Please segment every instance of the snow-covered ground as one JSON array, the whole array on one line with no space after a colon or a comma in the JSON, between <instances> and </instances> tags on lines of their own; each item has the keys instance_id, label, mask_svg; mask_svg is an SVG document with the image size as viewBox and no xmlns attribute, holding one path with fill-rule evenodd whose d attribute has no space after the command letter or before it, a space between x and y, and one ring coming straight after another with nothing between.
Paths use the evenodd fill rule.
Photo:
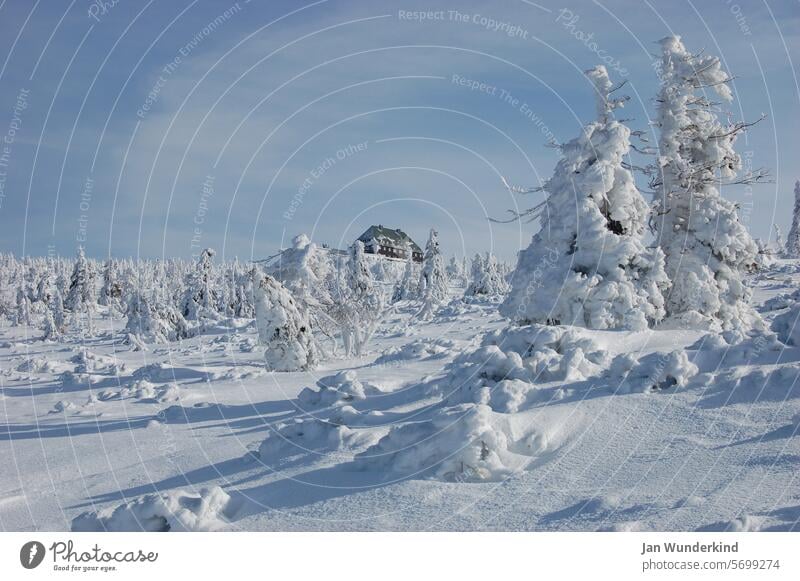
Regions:
<instances>
[{"instance_id":1,"label":"snow-covered ground","mask_svg":"<svg viewBox=\"0 0 800 581\"><path fill-rule=\"evenodd\" d=\"M330 358L311 372L267 372L252 320L223 323L192 339L135 352L122 342L124 320L101 318L96 339L42 342L40 329L4 326L0 331L0 530L166 530L788 530L800 527L800 441L797 436L800 413L800 350L764 333L744 340L679 330L623 332L536 328L508 333L494 303L468 304L455 300L428 322L414 316L419 306L402 302L387 314L362 358ZM782 296L800 288L800 262L783 261L752 279L756 299L768 321L786 312L795 299Z\"/></svg>"}]
</instances>

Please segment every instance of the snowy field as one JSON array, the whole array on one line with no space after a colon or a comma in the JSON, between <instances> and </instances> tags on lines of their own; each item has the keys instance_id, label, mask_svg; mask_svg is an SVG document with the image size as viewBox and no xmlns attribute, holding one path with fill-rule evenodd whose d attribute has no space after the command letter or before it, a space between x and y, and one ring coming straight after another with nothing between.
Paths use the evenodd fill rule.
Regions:
<instances>
[{"instance_id":1,"label":"snowy field","mask_svg":"<svg viewBox=\"0 0 800 581\"><path fill-rule=\"evenodd\" d=\"M800 262L783 260L749 280L757 306L768 323L783 315L784 323L746 337L680 330L606 331L540 326L510 328L492 301L464 304L461 289L451 288L451 301L427 321L415 316L420 304L402 300L389 308L361 356L327 358L313 372L267 372L253 319L225 319L191 338L138 350L123 342L125 321L99 306L92 340L70 331L62 341L41 341L41 328L3 325L0 329L0 528L4 530L597 530L794 530L800 518L800 441L797 436L800 413L800 349L792 345L794 291L800 283Z\"/></svg>"}]
</instances>

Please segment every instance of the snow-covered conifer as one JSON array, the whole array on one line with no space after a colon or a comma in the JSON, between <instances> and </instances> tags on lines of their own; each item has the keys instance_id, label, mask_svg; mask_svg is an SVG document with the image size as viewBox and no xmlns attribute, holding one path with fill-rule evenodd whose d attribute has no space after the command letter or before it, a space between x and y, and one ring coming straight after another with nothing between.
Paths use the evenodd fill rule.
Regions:
<instances>
[{"instance_id":1,"label":"snow-covered conifer","mask_svg":"<svg viewBox=\"0 0 800 581\"><path fill-rule=\"evenodd\" d=\"M339 282L337 290L333 295L334 303L330 314L339 324L346 355L360 356L365 346L372 336L383 314L384 307L382 294L376 286L365 258L363 242L357 240L352 246L349 260L346 267L346 274Z\"/></svg>"},{"instance_id":2,"label":"snow-covered conifer","mask_svg":"<svg viewBox=\"0 0 800 581\"><path fill-rule=\"evenodd\" d=\"M418 282L416 276L412 249L410 243L406 241L404 248L406 258L403 276L396 286L393 293L392 302L396 302L402 300L410 300L417 297Z\"/></svg>"},{"instance_id":3,"label":"snow-covered conifer","mask_svg":"<svg viewBox=\"0 0 800 581\"><path fill-rule=\"evenodd\" d=\"M16 296L16 314L15 319L16 325L31 325L31 303L27 292L22 288L18 288Z\"/></svg>"},{"instance_id":4,"label":"snow-covered conifer","mask_svg":"<svg viewBox=\"0 0 800 581\"><path fill-rule=\"evenodd\" d=\"M783 255L785 252L785 247L782 234L782 230L778 224L773 224L774 235L775 239L773 245L774 253L778 255Z\"/></svg>"},{"instance_id":5,"label":"snow-covered conifer","mask_svg":"<svg viewBox=\"0 0 800 581\"><path fill-rule=\"evenodd\" d=\"M264 357L267 368L274 371L298 371L312 369L316 363L316 350L309 321L303 315L288 290L274 278L256 271L254 282L255 307L258 333L260 342L266 346Z\"/></svg>"},{"instance_id":6,"label":"snow-covered conifer","mask_svg":"<svg viewBox=\"0 0 800 581\"><path fill-rule=\"evenodd\" d=\"M55 327L60 331L58 332L63 333L66 326L66 318L61 291L56 288L51 301L50 308L53 316Z\"/></svg>"},{"instance_id":7,"label":"snow-covered conifer","mask_svg":"<svg viewBox=\"0 0 800 581\"><path fill-rule=\"evenodd\" d=\"M648 252L643 241L648 209L623 159L628 155L630 130L612 117L612 110L624 104L625 99L612 97L614 89L605 68L599 65L586 73L594 86L597 99L598 119L584 127L581 135L560 147L562 155L553 175L542 188L547 194L546 201L536 210L542 226L528 248L520 252L510 294L501 306L502 314L521 324L536 322L602 329L624 328L642 329L661 320L664 314L662 288L666 284L661 251Z\"/></svg>"},{"instance_id":8,"label":"snow-covered conifer","mask_svg":"<svg viewBox=\"0 0 800 581\"><path fill-rule=\"evenodd\" d=\"M328 251L312 242L306 234L300 234L293 238L291 247L282 251L269 266L267 272L282 283L291 293L296 300L301 303L301 308L312 308L316 304L324 304L330 302L329 291L326 282L330 276L333 268ZM362 265L367 266L362 255Z\"/></svg>"},{"instance_id":9,"label":"snow-covered conifer","mask_svg":"<svg viewBox=\"0 0 800 581\"><path fill-rule=\"evenodd\" d=\"M707 93L711 89L726 102L733 98L727 83L731 78L722 68L719 58L710 55L689 53L677 35L662 39L661 79L662 85L658 98L659 154L658 158L659 174L653 184L659 191L654 223L658 230L658 242L665 255L666 270L672 285L666 304L667 315L678 324L725 330L749 328L761 320L749 304L750 292L742 280L743 273L756 268L757 245L738 217L735 204L722 197L717 187L722 180L732 180L741 168L741 158L733 148L736 137L748 125L723 123L718 120L715 105L708 100Z\"/></svg>"},{"instance_id":10,"label":"snow-covered conifer","mask_svg":"<svg viewBox=\"0 0 800 581\"><path fill-rule=\"evenodd\" d=\"M439 247L438 234L435 229L431 229L423 258L419 282L419 291L423 306L419 316L426 319L432 317L433 313L438 306L445 302L448 296L448 287L444 261Z\"/></svg>"},{"instance_id":11,"label":"snow-covered conifer","mask_svg":"<svg viewBox=\"0 0 800 581\"><path fill-rule=\"evenodd\" d=\"M160 325L156 318L149 302L146 297L136 292L131 298L127 307L127 321L125 329L128 335L137 339L134 344L150 342L155 343L167 343L167 338L163 332L162 325Z\"/></svg>"},{"instance_id":12,"label":"snow-covered conifer","mask_svg":"<svg viewBox=\"0 0 800 581\"><path fill-rule=\"evenodd\" d=\"M487 252L484 258L476 254L472 267L472 275L470 283L465 292L465 296L469 297L472 296L502 296L508 292L509 287L504 275L495 255Z\"/></svg>"},{"instance_id":13,"label":"snow-covered conifer","mask_svg":"<svg viewBox=\"0 0 800 581\"><path fill-rule=\"evenodd\" d=\"M191 337L192 333L187 322L180 312L175 307L166 304L156 305L142 293L136 291L130 298L127 308L127 321L125 329L134 345L138 345L146 343L165 343Z\"/></svg>"},{"instance_id":14,"label":"snow-covered conifer","mask_svg":"<svg viewBox=\"0 0 800 581\"><path fill-rule=\"evenodd\" d=\"M122 288L118 278L117 265L116 260L110 259L105 262L103 273L103 282L98 299L98 303L104 306L118 308L122 295Z\"/></svg>"},{"instance_id":15,"label":"snow-covered conifer","mask_svg":"<svg viewBox=\"0 0 800 581\"><path fill-rule=\"evenodd\" d=\"M92 335L94 331L93 317L96 304L95 273L93 264L87 260L83 248L79 246L78 255L74 264L64 305L67 310L71 311L75 321L80 325L81 315L85 315L83 331L88 335Z\"/></svg>"},{"instance_id":16,"label":"snow-covered conifer","mask_svg":"<svg viewBox=\"0 0 800 581\"><path fill-rule=\"evenodd\" d=\"M54 315L50 308L46 308L44 316L43 335L42 340L55 341L62 337L63 329L59 328L55 321Z\"/></svg>"},{"instance_id":17,"label":"snow-covered conifer","mask_svg":"<svg viewBox=\"0 0 800 581\"><path fill-rule=\"evenodd\" d=\"M447 265L446 271L450 284L454 286L462 286L466 277L466 273L462 270L464 264L453 255Z\"/></svg>"},{"instance_id":18,"label":"snow-covered conifer","mask_svg":"<svg viewBox=\"0 0 800 581\"><path fill-rule=\"evenodd\" d=\"M794 195L794 207L791 227L786 240L785 253L787 258L800 258L800 179L795 182Z\"/></svg>"},{"instance_id":19,"label":"snow-covered conifer","mask_svg":"<svg viewBox=\"0 0 800 581\"><path fill-rule=\"evenodd\" d=\"M485 278L485 270L483 256L477 252L472 260L470 271L470 282L465 291L465 296L473 296L481 294L482 283Z\"/></svg>"},{"instance_id":20,"label":"snow-covered conifer","mask_svg":"<svg viewBox=\"0 0 800 581\"><path fill-rule=\"evenodd\" d=\"M255 311L253 303L253 292L252 275L237 266L233 271L233 316L241 318L251 318L255 317Z\"/></svg>"},{"instance_id":21,"label":"snow-covered conifer","mask_svg":"<svg viewBox=\"0 0 800 581\"><path fill-rule=\"evenodd\" d=\"M74 264L64 305L69 310L75 312L82 312L88 309L92 310L96 302L95 293L95 273L92 265L86 258L83 248L79 246L78 255Z\"/></svg>"},{"instance_id":22,"label":"snow-covered conifer","mask_svg":"<svg viewBox=\"0 0 800 581\"><path fill-rule=\"evenodd\" d=\"M212 260L216 252L208 247L201 252L194 270L187 276L186 287L181 304L182 315L188 320L197 321L205 318L216 319L217 291L214 287L213 266Z\"/></svg>"}]
</instances>

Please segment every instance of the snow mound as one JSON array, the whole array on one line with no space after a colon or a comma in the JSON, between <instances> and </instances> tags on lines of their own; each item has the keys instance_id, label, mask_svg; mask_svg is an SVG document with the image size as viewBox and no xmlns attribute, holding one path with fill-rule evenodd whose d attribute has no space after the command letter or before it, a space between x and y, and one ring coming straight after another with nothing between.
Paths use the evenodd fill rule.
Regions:
<instances>
[{"instance_id":1,"label":"snow mound","mask_svg":"<svg viewBox=\"0 0 800 581\"><path fill-rule=\"evenodd\" d=\"M235 512L235 503L228 494L219 487L201 489L199 493L181 490L166 492L144 496L110 509L81 514L72 521L72 532L95 531L110 531L114 532L137 531L157 532L172 531L213 531L224 527Z\"/></svg>"},{"instance_id":2,"label":"snow mound","mask_svg":"<svg viewBox=\"0 0 800 581\"><path fill-rule=\"evenodd\" d=\"M209 375L203 372L197 372L187 368L174 367L162 362L159 362L140 367L133 372L132 377L135 381L143 379L155 383L164 383L171 382L190 376L195 378L199 375L205 377Z\"/></svg>"},{"instance_id":3,"label":"snow mound","mask_svg":"<svg viewBox=\"0 0 800 581\"><path fill-rule=\"evenodd\" d=\"M745 334L738 332L730 332L706 334L687 349L696 352L695 361L702 369L713 370L723 366L773 362L775 357L772 353L781 351L784 347L775 333L759 330L752 330Z\"/></svg>"},{"instance_id":4,"label":"snow mound","mask_svg":"<svg viewBox=\"0 0 800 581\"><path fill-rule=\"evenodd\" d=\"M266 464L289 457L306 454L327 454L357 450L374 444L381 435L371 430L352 429L345 424L356 421L360 414L348 405L342 412L330 421L316 418L300 418L277 424L271 434L261 443L258 453L260 460Z\"/></svg>"},{"instance_id":5,"label":"snow mound","mask_svg":"<svg viewBox=\"0 0 800 581\"><path fill-rule=\"evenodd\" d=\"M141 379L133 382L133 384L128 388L133 395L134 398L138 400L155 400L157 396L157 386L145 379Z\"/></svg>"},{"instance_id":6,"label":"snow mound","mask_svg":"<svg viewBox=\"0 0 800 581\"><path fill-rule=\"evenodd\" d=\"M536 384L557 381L579 382L602 373L610 362L610 356L595 341L574 328L555 326L530 325L505 329L486 334L479 348L459 355L446 369L445 378L434 388L451 403L476 403L488 405L496 412L515 413L540 397Z\"/></svg>"},{"instance_id":7,"label":"snow mound","mask_svg":"<svg viewBox=\"0 0 800 581\"><path fill-rule=\"evenodd\" d=\"M697 529L698 532L756 532L762 530L766 519L759 516L745 514L734 519L727 521L718 522L702 526Z\"/></svg>"},{"instance_id":8,"label":"snow mound","mask_svg":"<svg viewBox=\"0 0 800 581\"><path fill-rule=\"evenodd\" d=\"M793 304L786 312L779 315L773 320L771 328L778 336L780 340L789 345L796 346L800 346L800 304Z\"/></svg>"},{"instance_id":9,"label":"snow mound","mask_svg":"<svg viewBox=\"0 0 800 581\"><path fill-rule=\"evenodd\" d=\"M359 380L355 371L347 370L333 375L324 377L317 381L318 390L307 387L302 390L297 397L300 403L306 406L322 406L326 407L357 400L364 400L367 396L367 391L378 392L377 388L367 385L367 387Z\"/></svg>"},{"instance_id":10,"label":"snow mound","mask_svg":"<svg viewBox=\"0 0 800 581\"><path fill-rule=\"evenodd\" d=\"M28 357L15 368L17 372L28 373L46 373L51 372L55 369L45 357Z\"/></svg>"},{"instance_id":11,"label":"snow mound","mask_svg":"<svg viewBox=\"0 0 800 581\"><path fill-rule=\"evenodd\" d=\"M699 368L689 359L685 351L675 351L668 353L659 352L650 354L638 360L630 354L621 355L615 358L609 370L608 374L617 393L647 392L674 387L685 387L692 378L699 372Z\"/></svg>"},{"instance_id":12,"label":"snow mound","mask_svg":"<svg viewBox=\"0 0 800 581\"><path fill-rule=\"evenodd\" d=\"M145 379L141 379L135 381L130 385L121 389L107 389L100 392L96 395L98 401L115 401L129 399L133 399L148 403L164 403L177 401L180 397L179 388L176 383L172 383L160 386L156 385Z\"/></svg>"},{"instance_id":13,"label":"snow mound","mask_svg":"<svg viewBox=\"0 0 800 581\"><path fill-rule=\"evenodd\" d=\"M395 362L409 360L427 360L446 357L453 349L455 345L452 341L437 339L433 340L419 339L403 345L399 347L393 347L389 349L382 355L375 360L375 365L384 365Z\"/></svg>"},{"instance_id":14,"label":"snow mound","mask_svg":"<svg viewBox=\"0 0 800 581\"><path fill-rule=\"evenodd\" d=\"M379 441L356 457L356 466L365 470L380 470L395 478L405 478L431 475L449 481L491 481L502 480L521 468L527 463L528 457L512 452L513 442L507 433L511 431L498 420L487 405L463 404L441 409L429 421L411 422L394 427Z\"/></svg>"},{"instance_id":15,"label":"snow mound","mask_svg":"<svg viewBox=\"0 0 800 581\"><path fill-rule=\"evenodd\" d=\"M800 289L790 293L782 293L767 300L758 308L759 311L765 313L780 310L792 306L800 300Z\"/></svg>"},{"instance_id":16,"label":"snow mound","mask_svg":"<svg viewBox=\"0 0 800 581\"><path fill-rule=\"evenodd\" d=\"M116 359L112 357L95 354L83 348L80 352L70 359L71 362L76 364L75 373L84 374L103 374L118 375L125 371L125 365L118 363Z\"/></svg>"},{"instance_id":17,"label":"snow mound","mask_svg":"<svg viewBox=\"0 0 800 581\"><path fill-rule=\"evenodd\" d=\"M704 392L704 397L699 404L705 407L715 408L743 404L750 406L757 403L784 402L797 399L800 394L800 365L793 363L778 366L773 368L753 367L740 366L731 368L713 376L713 380L707 382L708 387Z\"/></svg>"}]
</instances>

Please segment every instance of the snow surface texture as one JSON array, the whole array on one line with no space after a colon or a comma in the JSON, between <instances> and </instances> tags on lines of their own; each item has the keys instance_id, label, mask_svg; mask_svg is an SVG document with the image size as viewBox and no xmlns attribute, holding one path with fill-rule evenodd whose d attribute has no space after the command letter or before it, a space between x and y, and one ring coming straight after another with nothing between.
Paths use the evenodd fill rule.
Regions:
<instances>
[{"instance_id":1,"label":"snow surface texture","mask_svg":"<svg viewBox=\"0 0 800 581\"><path fill-rule=\"evenodd\" d=\"M800 262L780 259L771 271L751 277L755 302L770 327L721 333L679 329L601 330L536 323L510 327L493 300L463 302L464 285L450 286L448 300L428 322L419 320L420 300L400 300L382 317L363 353L318 359L315 369L267 372L254 318L219 317L187 322L189 337L167 343L145 341L143 351L128 343L124 309L98 304L95 314L96 334L87 338L80 324L65 326L62 338L43 342L41 330L23 324L0 326L0 401L5 413L0 438L0 524L4 530L789 530L798 528L800 497L796 476L800 463L800 347L797 334ZM236 286L248 287L233 276L229 294L216 297L236 312ZM30 304L33 322L44 321L35 300Z\"/></svg>"}]
</instances>

